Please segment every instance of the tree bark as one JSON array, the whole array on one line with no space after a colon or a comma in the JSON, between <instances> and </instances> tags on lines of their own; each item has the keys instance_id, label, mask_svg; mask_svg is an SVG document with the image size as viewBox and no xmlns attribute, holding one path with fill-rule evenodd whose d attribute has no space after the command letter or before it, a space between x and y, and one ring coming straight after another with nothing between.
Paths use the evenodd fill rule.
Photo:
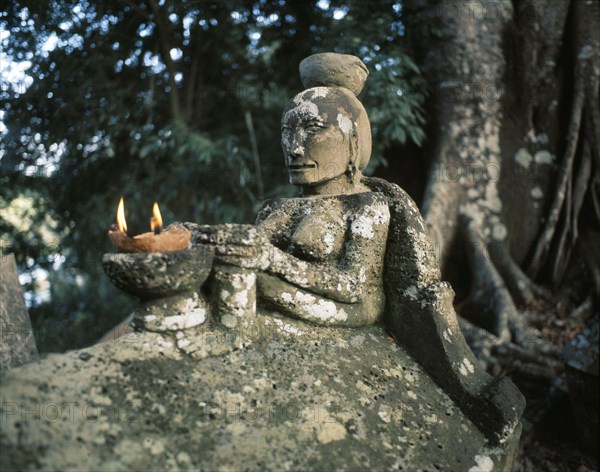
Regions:
<instances>
[{"instance_id":1,"label":"tree bark","mask_svg":"<svg viewBox=\"0 0 600 472\"><path fill-rule=\"evenodd\" d=\"M458 2L442 0L423 0L406 3L406 17L426 18L427 28L410 38L422 70L430 86L428 136L423 152L431 164L422 210L437 251L444 275L464 291L457 290L458 309L461 314L504 340L520 341L523 333L519 308L538 298L552 299L541 283L557 288L571 262L578 235L582 232L597 234L600 225L598 192L600 179L598 97L600 3L580 0L550 0L531 2ZM586 285L598 297L599 286Z\"/></svg>"}]
</instances>

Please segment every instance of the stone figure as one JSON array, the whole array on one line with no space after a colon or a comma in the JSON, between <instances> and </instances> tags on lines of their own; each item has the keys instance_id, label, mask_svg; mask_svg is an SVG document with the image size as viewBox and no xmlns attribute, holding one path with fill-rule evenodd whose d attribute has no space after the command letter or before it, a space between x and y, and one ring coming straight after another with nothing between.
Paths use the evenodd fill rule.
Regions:
<instances>
[{"instance_id":1,"label":"stone figure","mask_svg":"<svg viewBox=\"0 0 600 472\"><path fill-rule=\"evenodd\" d=\"M395 184L361 175L371 156L371 136L368 116L358 97L369 71L357 57L328 53L308 57L299 66L305 90L289 101L282 118L281 142L291 183L298 186L301 196L265 201L254 225L204 225L182 223L191 234L191 247L183 251L104 255L103 265L113 284L143 300L133 315L135 330L128 338L54 356L2 373L1 402L6 406L0 428L3 464L14 470L35 469L144 470L157 469L306 470L510 470L518 444L524 399L508 378L494 379L481 369L462 336L453 307L453 291L443 280L426 229L415 203ZM62 421L56 420L56 405L70 405L62 410ZM53 405L51 421L39 421Z\"/></svg>"},{"instance_id":2,"label":"stone figure","mask_svg":"<svg viewBox=\"0 0 600 472\"><path fill-rule=\"evenodd\" d=\"M305 90L296 95L285 108L281 123L281 143L291 183L299 187L301 196L265 201L254 225L201 225L186 223L185 227L192 232L193 251L203 248L211 257L198 263L203 266L202 282L211 274L198 294L177 296L175 302L150 303L138 310L134 320L138 328L153 331L177 332L177 344L183 351L200 359L245 345L260 335L255 329L265 324L265 316L296 318L314 325L349 327L367 326L382 321L391 335L461 406L467 415L495 442L514 433L524 406L524 398L508 378L492 379L478 364L462 335L452 303L454 294L450 286L441 280L441 274L424 222L414 202L400 187L387 181L361 175L371 156L371 131L367 113L358 98L368 76L368 69L357 57L342 54L324 53L311 56L300 63L300 71ZM233 340L211 346L202 341L194 341L198 332L234 331ZM122 273L131 274L131 267L118 258ZM164 271L157 266L150 274Z\"/></svg>"},{"instance_id":3,"label":"stone figure","mask_svg":"<svg viewBox=\"0 0 600 472\"><path fill-rule=\"evenodd\" d=\"M216 318L221 310L227 326L236 327L235 318L251 319L257 302L259 307L318 325L359 326L383 321L392 335L462 407L467 415L497 442L514 432L524 407L524 398L508 378L493 379L481 369L462 336L452 304L454 294L450 286L441 280L440 270L422 218L415 204L400 187L381 179L365 177L361 174L371 157L371 131L367 113L358 98L368 75L367 67L355 56L325 53L311 56L300 63L300 71L305 90L295 96L284 109L281 125L281 141L290 182L300 188L300 197L268 200L259 212L255 228L237 231L235 224L216 228L195 226L196 242L216 246L215 274L228 274L214 279L229 280L220 291L216 283L211 296L217 300ZM240 295L230 280L236 272L251 284L241 284L244 294L254 288L257 298L240 297L246 302L252 299L252 305L223 307L222 301ZM250 248L251 257L239 251L240 247Z\"/></svg>"},{"instance_id":4,"label":"stone figure","mask_svg":"<svg viewBox=\"0 0 600 472\"><path fill-rule=\"evenodd\" d=\"M301 67L307 89L294 97L283 113L281 142L291 183L300 187L301 197L267 201L259 213L256 224L260 237L254 254L265 254L256 258L258 303L286 315L319 324L355 326L372 324L382 317L385 307L383 280L384 257L390 216L387 200L381 193L374 192L363 182L362 171L369 161L371 152L371 137L369 121L365 109L357 98L367 76L366 68L358 59L339 55L321 55L306 59ZM248 268L248 261L225 255L216 261ZM235 233L224 237L235 243ZM333 74L327 82L327 73Z\"/></svg>"}]
</instances>

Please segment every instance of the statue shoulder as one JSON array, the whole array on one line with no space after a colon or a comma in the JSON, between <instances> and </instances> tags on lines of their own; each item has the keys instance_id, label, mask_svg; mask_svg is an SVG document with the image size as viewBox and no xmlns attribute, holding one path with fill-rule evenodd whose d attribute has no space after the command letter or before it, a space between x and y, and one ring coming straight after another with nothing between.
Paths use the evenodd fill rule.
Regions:
<instances>
[{"instance_id":1,"label":"statue shoulder","mask_svg":"<svg viewBox=\"0 0 600 472\"><path fill-rule=\"evenodd\" d=\"M389 199L399 202L403 202L407 205L416 207L416 204L406 191L396 184L380 178L374 177L363 177L361 182L371 189L374 192L380 193L384 195Z\"/></svg>"},{"instance_id":2,"label":"statue shoulder","mask_svg":"<svg viewBox=\"0 0 600 472\"><path fill-rule=\"evenodd\" d=\"M375 192L383 194L387 198L389 207L393 218L402 222L402 224L417 229L419 232L428 233L422 216L414 200L409 196L407 192L398 185L387 181L383 179L374 177L364 177L362 181L365 185Z\"/></svg>"},{"instance_id":3,"label":"statue shoulder","mask_svg":"<svg viewBox=\"0 0 600 472\"><path fill-rule=\"evenodd\" d=\"M289 206L288 198L271 198L273 199L268 199L263 202L257 214L255 224L258 225L262 223L265 219L274 213L279 212L283 210Z\"/></svg>"}]
</instances>

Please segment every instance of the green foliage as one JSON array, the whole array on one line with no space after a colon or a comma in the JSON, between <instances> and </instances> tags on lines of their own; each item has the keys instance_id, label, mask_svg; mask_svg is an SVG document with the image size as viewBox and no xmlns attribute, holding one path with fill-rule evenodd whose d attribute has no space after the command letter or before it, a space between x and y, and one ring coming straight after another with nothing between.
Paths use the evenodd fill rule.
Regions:
<instances>
[{"instance_id":1,"label":"green foliage","mask_svg":"<svg viewBox=\"0 0 600 472\"><path fill-rule=\"evenodd\" d=\"M362 98L371 117L375 143L371 169L383 162L383 149L393 142L423 141L422 86L418 70L404 51L400 4L385 2L344 1L314 2L247 0L232 1L106 0L99 2L72 0L22 0L13 2L0 17L0 28L9 33L2 41L2 50L12 62L30 61L26 82L6 84L0 92L0 119L7 128L2 134L1 161L0 225L3 252L15 252L22 272L29 275L31 312L42 350L59 350L87 345L125 316L133 302L110 285L100 266L101 254L111 250L105 234L114 219L119 196L124 195L130 234L146 231L152 203L158 200L165 222L192 221L204 223L252 221L262 198L291 193L284 171L279 140L279 119L286 101L302 89L297 64L311 53L328 50L360 55L372 72ZM253 136L258 144L259 169L250 147ZM46 272L44 291L35 282ZM55 324L61 329L41 329Z\"/></svg>"}]
</instances>

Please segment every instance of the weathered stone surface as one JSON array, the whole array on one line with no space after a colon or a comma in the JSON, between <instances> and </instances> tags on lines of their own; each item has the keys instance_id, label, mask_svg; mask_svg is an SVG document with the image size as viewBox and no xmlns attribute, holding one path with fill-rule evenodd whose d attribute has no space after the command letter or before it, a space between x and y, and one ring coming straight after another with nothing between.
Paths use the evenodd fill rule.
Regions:
<instances>
[{"instance_id":1,"label":"weathered stone surface","mask_svg":"<svg viewBox=\"0 0 600 472\"><path fill-rule=\"evenodd\" d=\"M210 272L214 255L206 246L192 249L168 253L112 253L103 255L103 268L114 284L126 292L144 299L152 299L170 296L198 288L206 279Z\"/></svg>"},{"instance_id":2,"label":"weathered stone surface","mask_svg":"<svg viewBox=\"0 0 600 472\"><path fill-rule=\"evenodd\" d=\"M302 81L305 88L310 88L319 86L338 87L343 87L347 88L357 95L361 92L363 88L369 73L367 68L361 60L355 56L342 54L330 53L320 53L308 57L301 61L299 68Z\"/></svg>"},{"instance_id":3,"label":"weathered stone surface","mask_svg":"<svg viewBox=\"0 0 600 472\"><path fill-rule=\"evenodd\" d=\"M206 246L183 251L166 253L140 253L130 254L126 253L104 254L103 265L105 271L115 285L130 294L141 298L142 302L133 315L133 322L138 329L146 329L152 331L176 331L193 327L204 323L209 316L209 305L203 296L198 293L202 284L211 272L214 253Z\"/></svg>"},{"instance_id":4,"label":"weathered stone surface","mask_svg":"<svg viewBox=\"0 0 600 472\"><path fill-rule=\"evenodd\" d=\"M0 370L5 370L29 362L38 358L38 353L28 313L25 304L22 290L19 281L17 267L13 254L0 256Z\"/></svg>"},{"instance_id":5,"label":"weathered stone surface","mask_svg":"<svg viewBox=\"0 0 600 472\"><path fill-rule=\"evenodd\" d=\"M364 182L372 189L381 192L388 197L391 215L391 220L386 249L386 265L384 277L387 302L384 323L402 346L407 349L441 387L456 401L471 420L475 422L493 443L502 444L520 428L520 421L525 405L525 399L515 385L507 378L493 378L481 368L462 335L453 306L454 293L449 285L442 281L431 242L427 235L425 225L415 203L401 188L384 180L375 178L364 178Z\"/></svg>"},{"instance_id":6,"label":"weathered stone surface","mask_svg":"<svg viewBox=\"0 0 600 472\"><path fill-rule=\"evenodd\" d=\"M3 470L155 470L178 469L211 470L487 470L502 470L510 458L511 444L501 448L489 445L483 435L416 362L392 341L380 326L355 329L315 327L272 315L258 317L264 337L247 348L218 357L205 358L200 364L178 350L160 334L145 332L76 352L51 356L39 362L9 371L2 379L1 463ZM519 439L516 432L509 441Z\"/></svg>"},{"instance_id":7,"label":"weathered stone surface","mask_svg":"<svg viewBox=\"0 0 600 472\"><path fill-rule=\"evenodd\" d=\"M441 278L431 243L416 205L397 185L361 176L371 154L370 124L365 109L352 92L361 75L355 58L331 54L309 58L302 67L319 85L297 95L289 102L282 119L282 142L291 183L300 186L302 197L266 201L254 225L183 225L192 232L192 249L216 254L204 286L195 288L194 261L178 260L171 267L161 259L143 259L109 272L115 284L129 291L152 292L141 308L138 326L146 331L130 338L134 343L117 343L47 360L7 378L6 404L12 409L2 437L19 467L70 468L74 459L78 466L110 469L153 468L341 470L386 469L508 470L520 432L523 398L508 378L493 379L479 367L461 334L452 304L453 291ZM87 414L62 431L58 442L47 448L46 438L55 436L57 426L22 415L14 400L24 392L27 401L53 405L69 396L73 387L83 403L96 402L109 411L93 424ZM180 314L179 302L190 298L178 290L184 287L212 308L200 323L186 323L196 307ZM114 408L131 401L140 422L114 420ZM66 368L64 380L52 375L60 368ZM386 335L382 322L401 347ZM78 443L85 444L86 453L79 453ZM169 285L178 289L175 301ZM79 360L89 362L84 370ZM207 275L201 266L202 282Z\"/></svg>"}]
</instances>

